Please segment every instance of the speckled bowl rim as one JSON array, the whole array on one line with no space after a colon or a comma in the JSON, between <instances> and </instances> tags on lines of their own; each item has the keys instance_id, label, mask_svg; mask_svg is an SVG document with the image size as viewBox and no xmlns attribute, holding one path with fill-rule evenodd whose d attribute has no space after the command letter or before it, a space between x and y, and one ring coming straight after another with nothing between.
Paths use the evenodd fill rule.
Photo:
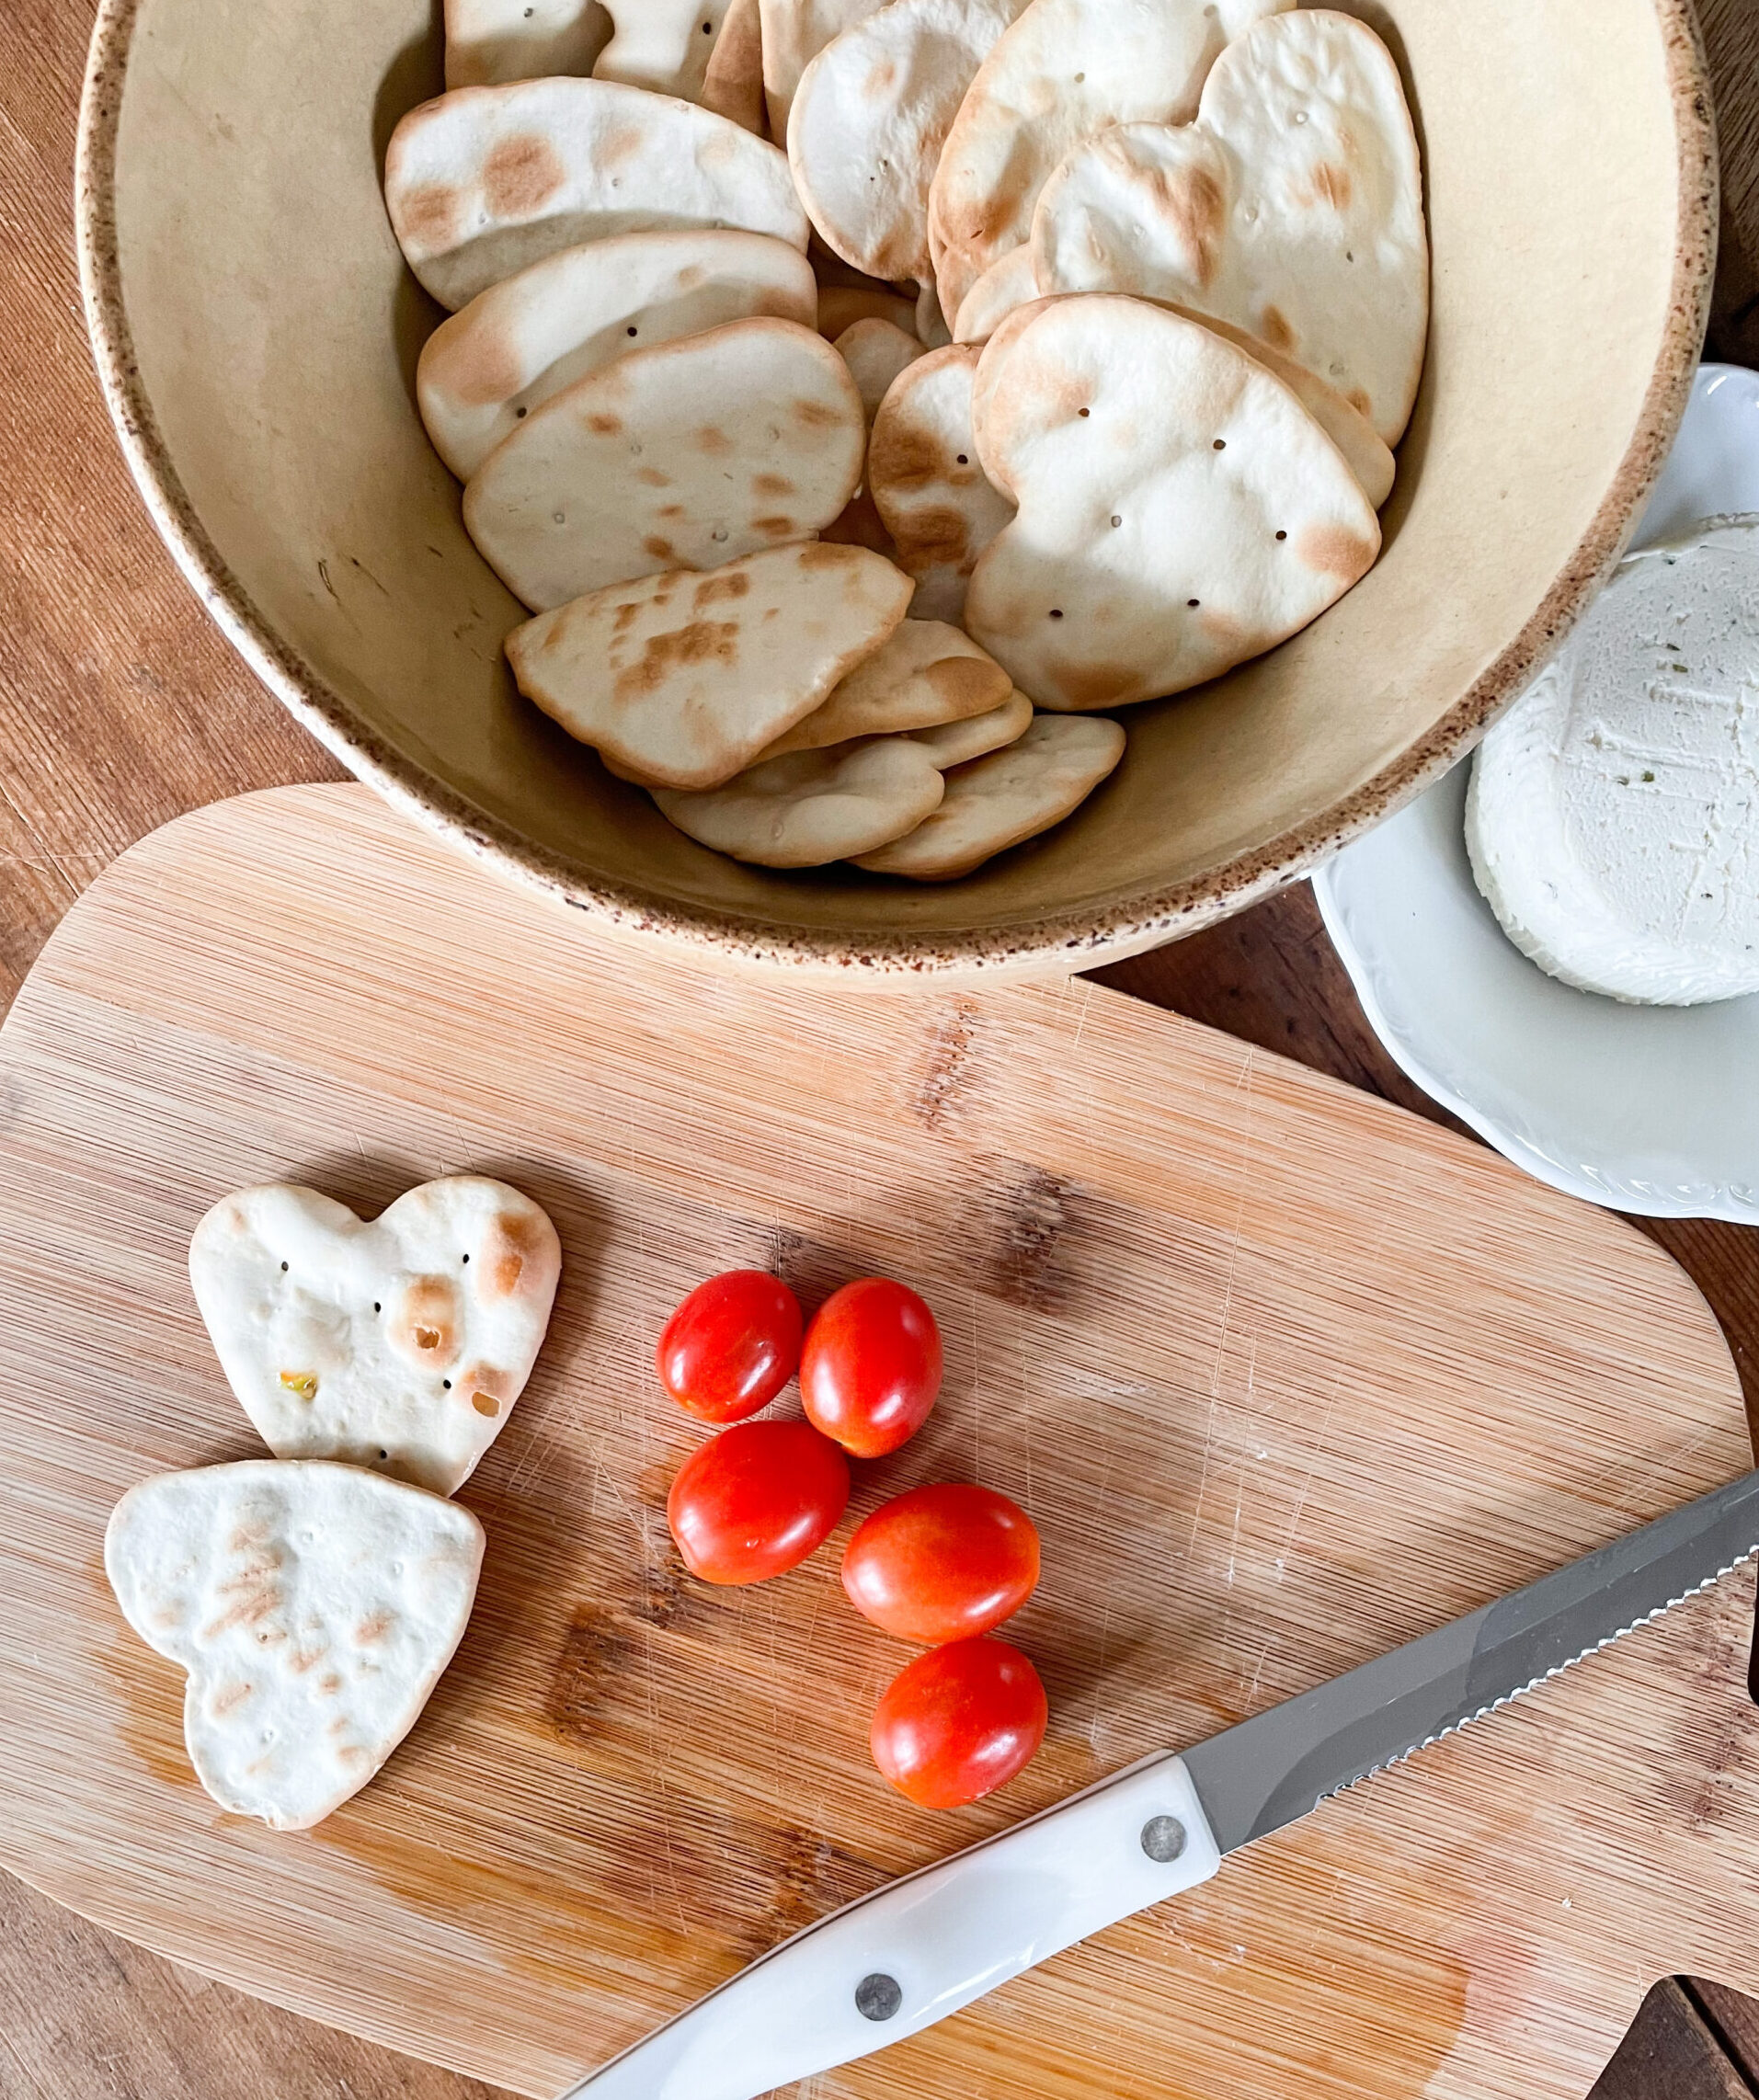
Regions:
<instances>
[{"instance_id":1,"label":"speckled bowl rim","mask_svg":"<svg viewBox=\"0 0 1759 2100\"><path fill-rule=\"evenodd\" d=\"M1655 0L1678 143L1678 228L1667 323L1632 440L1586 531L1524 629L1444 715L1387 767L1331 808L1194 880L1102 907L1045 914L1005 927L952 934L859 935L770 924L662 897L597 877L479 808L361 722L347 702L273 627L230 570L200 521L169 456L135 361L118 254L114 189L117 138L130 47L142 0L100 0L83 92L75 169L76 236L84 302L97 373L127 462L162 539L214 620L271 692L342 763L398 807L489 864L614 928L695 952L702 960L819 971L873 982L1071 973L1192 932L1273 894L1414 797L1456 762L1542 665L1614 565L1668 452L1686 404L1708 316L1716 258L1719 191L1715 125L1705 56L1690 0Z\"/></svg>"}]
</instances>

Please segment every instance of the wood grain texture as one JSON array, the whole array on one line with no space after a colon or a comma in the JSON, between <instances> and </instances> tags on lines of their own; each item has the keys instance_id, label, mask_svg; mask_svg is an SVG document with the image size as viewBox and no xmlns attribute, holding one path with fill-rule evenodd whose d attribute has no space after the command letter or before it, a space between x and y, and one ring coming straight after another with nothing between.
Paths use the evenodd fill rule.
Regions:
<instances>
[{"instance_id":1,"label":"wood grain texture","mask_svg":"<svg viewBox=\"0 0 1759 2100\"><path fill-rule=\"evenodd\" d=\"M354 788L315 788L216 805L136 847L63 921L0 1034L7 1116L0 1136L0 1387L18 1397L0 1481L0 1704L14 1722L0 1857L78 1909L227 1980L523 2093L548 2094L823 1910L1043 1805L1162 1742L1194 1740L1498 1592L1742 1469L1749 1449L1733 1369L1705 1306L1674 1266L1625 1224L1541 1188L1479 1147L1245 1045L1091 985L889 999L724 979L584 934L580 921L484 874ZM1759 1823L1759 1717L1743 1694L1752 1581L1737 1577L1487 1726L1447 1741L1243 1858L1203 1890L1061 1957L952 2024L816 2086L829 2096L1075 2094L1105 2074L1148 2100L1579 2094L1657 1974L1679 1962L1759 1982L1737 1910ZM108 1507L143 1473L252 1450L183 1285L188 1229L227 1187L291 1176L374 1209L415 1179L461 1167L507 1175L552 1210L568 1259L550 1344L524 1399L465 1492L492 1538L473 1628L424 1718L382 1778L314 1833L282 1838L218 1812L186 1770L177 1676L121 1628L96 1565ZM946 1397L908 1451L862 1472L851 1519L917 1478L973 1474L1018 1496L1041 1525L1048 1577L1016 1628L1052 1691L1054 1726L1041 1760L999 1800L931 1819L890 1796L865 1759L865 1716L904 1653L845 1612L831 1556L760 1592L710 1593L683 1577L662 1523L665 1485L698 1432L655 1396L647 1361L665 1312L706 1271L769 1258L813 1301L855 1273L897 1273L939 1303L950 1349Z\"/></svg>"}]
</instances>

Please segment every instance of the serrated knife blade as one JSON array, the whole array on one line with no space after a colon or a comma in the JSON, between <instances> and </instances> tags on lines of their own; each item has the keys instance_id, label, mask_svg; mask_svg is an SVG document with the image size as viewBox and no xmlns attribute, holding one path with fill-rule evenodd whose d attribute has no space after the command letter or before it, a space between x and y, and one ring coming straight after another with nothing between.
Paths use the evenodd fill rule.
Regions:
<instances>
[{"instance_id":1,"label":"serrated knife blade","mask_svg":"<svg viewBox=\"0 0 1759 2100\"><path fill-rule=\"evenodd\" d=\"M805 1929L572 2089L564 2100L743 2100L875 2051L942 2019L1035 1963L1117 1921L1211 1877L1226 1855L1313 1811L1324 1799L1513 1698L1719 1579L1759 1550L1759 1471L1753 1472L1467 1615L1274 1706L1182 1752L1159 1752L982 1843L883 1889Z\"/></svg>"}]
</instances>

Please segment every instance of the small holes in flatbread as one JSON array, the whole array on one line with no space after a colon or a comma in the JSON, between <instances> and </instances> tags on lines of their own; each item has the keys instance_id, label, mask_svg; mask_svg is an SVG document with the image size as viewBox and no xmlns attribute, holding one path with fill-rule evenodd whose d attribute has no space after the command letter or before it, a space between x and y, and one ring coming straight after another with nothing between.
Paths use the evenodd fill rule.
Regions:
<instances>
[{"instance_id":1,"label":"small holes in flatbread","mask_svg":"<svg viewBox=\"0 0 1759 2100\"><path fill-rule=\"evenodd\" d=\"M1274 536L1277 542L1285 542L1287 538L1286 531L1279 530Z\"/></svg>"},{"instance_id":2,"label":"small holes in flatbread","mask_svg":"<svg viewBox=\"0 0 1759 2100\"><path fill-rule=\"evenodd\" d=\"M1200 600L1194 598L1187 599L1187 606L1191 609L1197 609L1200 604Z\"/></svg>"},{"instance_id":3,"label":"small holes in flatbread","mask_svg":"<svg viewBox=\"0 0 1759 2100\"><path fill-rule=\"evenodd\" d=\"M1048 615L1050 619L1059 621L1065 616L1061 609L1051 609Z\"/></svg>"},{"instance_id":4,"label":"small holes in flatbread","mask_svg":"<svg viewBox=\"0 0 1759 2100\"><path fill-rule=\"evenodd\" d=\"M1089 417L1091 413L1090 408L1084 406L1078 409L1078 416L1084 419Z\"/></svg>"},{"instance_id":5,"label":"small holes in flatbread","mask_svg":"<svg viewBox=\"0 0 1759 2100\"><path fill-rule=\"evenodd\" d=\"M449 1379L442 1379L442 1389L450 1391L451 1388L452 1382Z\"/></svg>"},{"instance_id":6,"label":"small holes in flatbread","mask_svg":"<svg viewBox=\"0 0 1759 2100\"><path fill-rule=\"evenodd\" d=\"M1110 523L1113 528L1120 528L1123 522L1121 515L1112 514Z\"/></svg>"},{"instance_id":7,"label":"small holes in flatbread","mask_svg":"<svg viewBox=\"0 0 1759 2100\"><path fill-rule=\"evenodd\" d=\"M1226 451L1226 440L1218 438L1213 441L1212 449L1216 451Z\"/></svg>"}]
</instances>

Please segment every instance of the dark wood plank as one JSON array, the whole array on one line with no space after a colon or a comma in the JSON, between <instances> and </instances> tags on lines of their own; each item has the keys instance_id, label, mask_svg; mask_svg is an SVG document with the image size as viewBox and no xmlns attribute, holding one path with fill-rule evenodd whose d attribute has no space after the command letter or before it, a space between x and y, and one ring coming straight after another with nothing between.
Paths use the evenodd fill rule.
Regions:
<instances>
[{"instance_id":1,"label":"dark wood plank","mask_svg":"<svg viewBox=\"0 0 1759 2100\"><path fill-rule=\"evenodd\" d=\"M1659 1982L1648 1995L1629 2033L1593 2088L1590 2100L1753 2100L1753 2088L1676 1980Z\"/></svg>"}]
</instances>

